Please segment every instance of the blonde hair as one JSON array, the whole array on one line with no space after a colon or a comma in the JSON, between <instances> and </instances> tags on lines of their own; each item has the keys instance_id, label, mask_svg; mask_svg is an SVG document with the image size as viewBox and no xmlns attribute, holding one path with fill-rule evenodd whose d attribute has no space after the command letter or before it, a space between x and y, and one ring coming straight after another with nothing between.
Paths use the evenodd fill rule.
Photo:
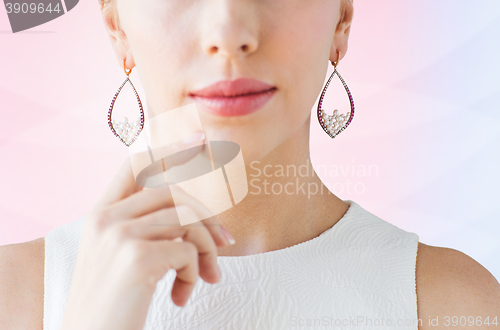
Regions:
<instances>
[{"instance_id":1,"label":"blonde hair","mask_svg":"<svg viewBox=\"0 0 500 330\"><path fill-rule=\"evenodd\" d=\"M116 9L116 0L98 0L98 2L101 6L101 11L103 16L106 15L110 15L112 22L114 28L118 30L120 26L119 18ZM337 25L337 31L341 29L341 24L347 21L351 21L353 16L353 0L341 0L340 9L340 17L339 21Z\"/></svg>"}]
</instances>

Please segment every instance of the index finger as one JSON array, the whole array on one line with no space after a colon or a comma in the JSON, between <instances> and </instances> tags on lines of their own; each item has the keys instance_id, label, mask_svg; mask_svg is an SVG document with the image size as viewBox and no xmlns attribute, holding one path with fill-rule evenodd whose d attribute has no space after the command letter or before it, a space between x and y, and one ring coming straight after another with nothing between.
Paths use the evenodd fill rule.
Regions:
<instances>
[{"instance_id":1,"label":"index finger","mask_svg":"<svg viewBox=\"0 0 500 330\"><path fill-rule=\"evenodd\" d=\"M99 200L94 207L97 209L112 204L125 198L143 189L144 185L144 180L148 177L154 176L156 166L147 168L136 176L137 168L134 168L134 159L150 159L150 152L139 152L130 156L123 162L114 178L110 182ZM168 169L174 166L180 165L188 161L201 152L204 148L204 144L199 144L205 140L204 132L196 132L187 140L163 147L159 150L168 151L169 154L186 148L185 152L179 153L180 157L168 157L169 161L162 161L161 164L165 166L164 170ZM195 147L188 148L188 147L195 145Z\"/></svg>"},{"instance_id":2,"label":"index finger","mask_svg":"<svg viewBox=\"0 0 500 330\"><path fill-rule=\"evenodd\" d=\"M129 156L122 164L119 169L117 173L111 181L107 186L101 197L97 203L96 203L94 208L98 209L111 204L115 202L125 198L143 189L141 186L137 185L133 174L131 161Z\"/></svg>"}]
</instances>

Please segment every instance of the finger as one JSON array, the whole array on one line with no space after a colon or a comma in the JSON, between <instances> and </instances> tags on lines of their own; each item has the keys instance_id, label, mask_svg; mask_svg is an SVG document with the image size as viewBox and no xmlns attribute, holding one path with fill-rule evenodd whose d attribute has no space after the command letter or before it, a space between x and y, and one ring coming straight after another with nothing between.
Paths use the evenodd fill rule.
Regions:
<instances>
[{"instance_id":1,"label":"finger","mask_svg":"<svg viewBox=\"0 0 500 330\"><path fill-rule=\"evenodd\" d=\"M165 207L169 207L173 206L173 201L170 188L166 183L163 168L167 169L187 161L193 158L203 150L204 146L198 146L181 151L182 156L178 157L169 157L162 162L158 162L157 166L147 168L140 173L137 180L143 182L156 182L158 187L151 189L144 189L139 193L133 194L114 203L113 211L110 213L115 217L119 219L132 219L149 213ZM163 186L160 186L160 182L163 182ZM162 171L158 170L159 167Z\"/></svg>"},{"instance_id":2,"label":"finger","mask_svg":"<svg viewBox=\"0 0 500 330\"><path fill-rule=\"evenodd\" d=\"M132 219L140 217L163 208L173 207L174 203L171 192L169 187L164 187L160 188L150 189L143 190L119 201L113 204L113 206L109 211L109 216L120 221L128 219Z\"/></svg>"},{"instance_id":3,"label":"finger","mask_svg":"<svg viewBox=\"0 0 500 330\"><path fill-rule=\"evenodd\" d=\"M120 223L121 228L126 235L130 237L148 240L157 240L164 239L171 240L180 237L184 241L192 242L196 247L198 252L200 275L207 283L216 283L219 279L220 273L217 261L217 248L212 236L206 227L197 225L195 226L188 225L184 226L180 226L177 217L177 213L187 218L196 218L197 216L190 207L183 205L176 208L168 208L159 210L134 220Z\"/></svg>"},{"instance_id":4,"label":"finger","mask_svg":"<svg viewBox=\"0 0 500 330\"><path fill-rule=\"evenodd\" d=\"M174 144L167 147L158 148L157 154L163 155L170 154L169 156L157 160L153 163L140 171L136 178L137 184L143 187L150 188L165 187L168 183L166 179L165 172L175 166L178 166L186 163L199 154L205 152L208 158L209 157L208 150L205 150L205 144L200 144L197 141L198 145L190 146L180 143ZM147 159L151 158L148 153ZM170 151L160 151L167 149Z\"/></svg>"},{"instance_id":5,"label":"finger","mask_svg":"<svg viewBox=\"0 0 500 330\"><path fill-rule=\"evenodd\" d=\"M161 188L149 189L141 191L115 203L108 213L110 217L109 223L137 218L164 208L168 208L176 206L187 205L191 207L198 216L190 221L192 225L205 226L209 231L218 247L224 247L230 244L234 244L234 239L230 240L224 234L222 229L216 218L212 214L204 205L195 198L176 186L176 187ZM175 191L176 200L174 204L171 191Z\"/></svg>"},{"instance_id":6,"label":"finger","mask_svg":"<svg viewBox=\"0 0 500 330\"><path fill-rule=\"evenodd\" d=\"M141 190L143 188L136 184L133 174L130 158L129 156L122 164L119 169L115 176L107 186L101 197L95 205L94 209L99 209L103 207L111 204L116 201L120 200Z\"/></svg>"},{"instance_id":7,"label":"finger","mask_svg":"<svg viewBox=\"0 0 500 330\"><path fill-rule=\"evenodd\" d=\"M218 247L223 247L229 244L234 244L234 239L232 242L224 235L220 225L217 219L209 209L202 203L192 196L188 194L179 187L177 186L172 186L171 189L172 193L175 193L176 200L175 201L176 205L189 205L195 212L198 216L198 221L191 224L194 225L205 226L211 234L215 242Z\"/></svg>"},{"instance_id":8,"label":"finger","mask_svg":"<svg viewBox=\"0 0 500 330\"><path fill-rule=\"evenodd\" d=\"M175 206L170 186L143 190L135 194L129 196L113 204L113 207L109 209L108 215L113 218L117 219L117 221L121 221L125 219L134 219L156 211L162 208L173 207ZM196 219L198 220L202 217L208 217L211 213L204 205L199 202L193 197L184 192L183 190L174 188L177 195L182 196L182 201L178 202L179 205L186 204L195 203L194 207L195 207L200 215L200 217Z\"/></svg>"},{"instance_id":9,"label":"finger","mask_svg":"<svg viewBox=\"0 0 500 330\"><path fill-rule=\"evenodd\" d=\"M159 256L159 260L168 263L166 267L175 269L177 273L172 289L171 297L174 303L181 307L185 305L195 285L198 278L198 254L195 246L190 242L178 242L163 240L158 241L151 241L153 245L154 255ZM168 259L164 257L168 255ZM158 260L153 261L158 263Z\"/></svg>"},{"instance_id":10,"label":"finger","mask_svg":"<svg viewBox=\"0 0 500 330\"><path fill-rule=\"evenodd\" d=\"M230 242L222 232L222 229L216 217L209 217L212 213L199 201L178 187L172 187L176 193L176 203L174 203L171 192L169 188L160 188L144 190L139 192L113 204L113 207L108 209L107 213L108 217L107 223L109 224L126 220L131 220L138 218L165 208L173 208L184 205L190 206L197 216L188 221L193 226L202 226L206 227L218 247L224 247L235 242ZM175 218L178 226L180 224L179 219L176 213Z\"/></svg>"},{"instance_id":11,"label":"finger","mask_svg":"<svg viewBox=\"0 0 500 330\"><path fill-rule=\"evenodd\" d=\"M130 155L121 165L116 175L108 185L100 199L95 206L95 210L116 202L125 198L143 189L135 180ZM166 152L170 149L169 153L173 153L179 150L189 148L186 152L182 152L180 157L169 157L170 163L164 165L171 167L186 162L204 149L204 144L199 145L205 138L203 132L196 132L187 140L172 144L161 148L162 152ZM141 158L145 157L149 157L149 153L143 152L136 156ZM196 146L198 147L188 148L191 146Z\"/></svg>"}]
</instances>

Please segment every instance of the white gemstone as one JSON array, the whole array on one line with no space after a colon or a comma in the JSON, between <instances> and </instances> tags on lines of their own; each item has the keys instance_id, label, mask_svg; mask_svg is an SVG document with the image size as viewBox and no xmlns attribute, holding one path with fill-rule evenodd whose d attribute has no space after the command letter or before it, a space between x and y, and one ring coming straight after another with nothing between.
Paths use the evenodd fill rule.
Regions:
<instances>
[{"instance_id":1,"label":"white gemstone","mask_svg":"<svg viewBox=\"0 0 500 330\"><path fill-rule=\"evenodd\" d=\"M123 117L121 121L123 123L127 123L128 122L128 118L127 117Z\"/></svg>"}]
</instances>

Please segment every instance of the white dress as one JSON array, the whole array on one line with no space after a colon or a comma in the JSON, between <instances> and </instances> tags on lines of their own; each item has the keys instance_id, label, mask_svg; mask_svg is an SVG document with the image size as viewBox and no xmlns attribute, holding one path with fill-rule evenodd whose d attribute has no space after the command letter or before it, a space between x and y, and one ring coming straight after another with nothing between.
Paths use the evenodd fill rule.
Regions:
<instances>
[{"instance_id":1,"label":"white dress","mask_svg":"<svg viewBox=\"0 0 500 330\"><path fill-rule=\"evenodd\" d=\"M417 329L416 264L418 241L417 234L404 231L372 214L351 200L345 200L351 207L335 225L315 238L287 248L248 256L219 256L218 261L222 274L220 282L210 285L199 278L186 306L182 308L173 304L169 294L176 274L170 269L158 283L147 316L144 330L163 329L257 329L261 330L296 329ZM59 330L69 289L84 218L53 229L45 238L44 330Z\"/></svg>"}]
</instances>

